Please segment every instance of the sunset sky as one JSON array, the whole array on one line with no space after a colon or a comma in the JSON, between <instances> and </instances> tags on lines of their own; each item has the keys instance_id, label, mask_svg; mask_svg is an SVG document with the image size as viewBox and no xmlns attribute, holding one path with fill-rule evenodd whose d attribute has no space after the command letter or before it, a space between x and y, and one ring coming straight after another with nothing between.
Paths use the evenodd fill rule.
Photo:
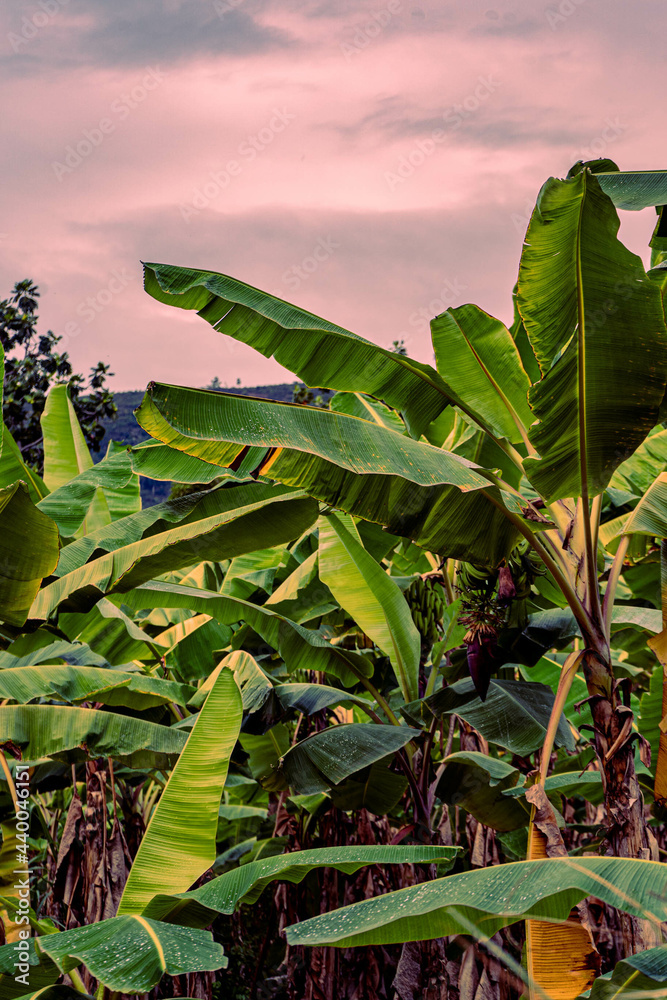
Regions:
<instances>
[{"instance_id":1,"label":"sunset sky","mask_svg":"<svg viewBox=\"0 0 667 1000\"><path fill-rule=\"evenodd\" d=\"M575 160L607 155L626 170L667 168L663 102L667 5L655 0L522 0L438 2L319 0L5 0L0 13L2 168L0 231L0 299L8 295L15 281L30 276L41 287L40 326L60 334L78 370L104 359L115 372L112 389L139 389L152 380L204 386L216 374L227 385L291 381L282 367L216 333L200 318L156 303L142 291L141 259L225 272L296 303L384 346L403 338L412 356L430 362L429 316L470 300L509 322L512 290L528 215L545 178L564 175ZM655 213L622 213L621 237L645 259Z\"/></svg>"}]
</instances>

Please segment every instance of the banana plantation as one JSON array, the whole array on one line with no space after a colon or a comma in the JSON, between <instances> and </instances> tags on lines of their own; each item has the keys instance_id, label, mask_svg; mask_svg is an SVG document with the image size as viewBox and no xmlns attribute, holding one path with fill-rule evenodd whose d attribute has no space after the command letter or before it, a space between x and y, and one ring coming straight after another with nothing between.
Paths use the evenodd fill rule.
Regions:
<instances>
[{"instance_id":1,"label":"banana plantation","mask_svg":"<svg viewBox=\"0 0 667 1000\"><path fill-rule=\"evenodd\" d=\"M334 391L326 406L284 402L152 382L134 416L151 440L129 447L112 442L104 459L93 465L65 385L52 388L42 419L44 474L28 466L5 427L0 467L0 998L56 1000L193 997L216 1000L560 1000L667 996L667 349L664 301L667 279L667 172L623 172L606 160L576 164L565 179L549 178L540 191L522 248L510 327L473 304L451 308L432 320L433 366L384 348L234 278L181 266L145 263L145 291L162 306L194 311L218 332L275 359L308 386ZM645 261L619 241L619 211L658 212ZM140 478L185 484L173 499L141 509ZM197 351L196 326L183 324L184 351Z\"/></svg>"}]
</instances>

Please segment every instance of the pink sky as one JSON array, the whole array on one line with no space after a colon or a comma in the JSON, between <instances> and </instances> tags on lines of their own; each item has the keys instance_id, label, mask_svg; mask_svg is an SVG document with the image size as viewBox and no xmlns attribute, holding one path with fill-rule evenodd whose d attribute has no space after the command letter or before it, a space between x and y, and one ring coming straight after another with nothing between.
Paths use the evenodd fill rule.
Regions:
<instances>
[{"instance_id":1,"label":"pink sky","mask_svg":"<svg viewBox=\"0 0 667 1000\"><path fill-rule=\"evenodd\" d=\"M431 361L428 316L470 300L507 321L526 219L542 182L550 175L564 176L574 160L604 155L627 169L667 169L667 152L662 105L667 7L648 0L541 0L436 2L324 0L7 0L0 13L0 103L3 128L0 234L0 299L19 278L32 277L41 289L40 326L65 334L63 344L80 370L103 358L116 373L113 389L142 389L150 379L203 386L216 374L223 383L251 385L291 380L281 366L216 333L198 317L154 303L142 290L140 259L218 270L273 292L385 346L402 337L413 357ZM645 261L655 214L622 212L621 236Z\"/></svg>"}]
</instances>

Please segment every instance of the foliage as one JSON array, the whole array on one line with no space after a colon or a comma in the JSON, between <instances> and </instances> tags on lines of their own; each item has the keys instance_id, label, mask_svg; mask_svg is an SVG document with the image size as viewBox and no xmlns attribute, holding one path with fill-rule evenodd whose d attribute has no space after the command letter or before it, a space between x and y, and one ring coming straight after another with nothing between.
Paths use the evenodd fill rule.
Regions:
<instances>
[{"instance_id":1,"label":"foliage","mask_svg":"<svg viewBox=\"0 0 667 1000\"><path fill-rule=\"evenodd\" d=\"M5 375L3 418L27 463L41 472L43 460L43 443L40 424L50 386L68 384L73 406L88 446L94 450L100 445L105 433L105 423L117 413L113 395L105 384L110 375L109 366L99 361L88 377L74 372L67 352L59 353L57 346L62 338L50 331L37 333L37 300L40 294L36 285L29 278L16 283L9 297L0 302L0 342L5 353Z\"/></svg>"},{"instance_id":2,"label":"foliage","mask_svg":"<svg viewBox=\"0 0 667 1000\"><path fill-rule=\"evenodd\" d=\"M5 515L24 527L28 542L6 544L0 605L0 741L8 757L30 761L34 797L29 840L31 860L46 865L47 880L32 876L30 963L40 987L64 991L64 973L84 991L157 992L156 996L323 997L443 996L574 999L592 985L592 997L664 991L665 870L656 858L666 850L667 741L663 739L667 541L662 400L667 382L667 330L662 309L663 268L648 270L618 242L616 208L667 202L666 175L623 174L608 162L589 164L543 186L523 249L511 329L471 304L450 309L433 321L435 368L384 349L232 278L206 271L147 264L146 288L159 301L195 310L220 330L291 366L300 377L334 391L326 407L151 383L136 417L155 442L117 449L92 466L65 390L53 389L42 421L47 457L44 482L28 477L7 436L0 463ZM0 989L19 997L9 979L18 899L0 890L7 944L0 951ZM204 487L148 509L139 504L139 477ZM1 819L12 819L12 761L0 787Z\"/></svg>"}]
</instances>

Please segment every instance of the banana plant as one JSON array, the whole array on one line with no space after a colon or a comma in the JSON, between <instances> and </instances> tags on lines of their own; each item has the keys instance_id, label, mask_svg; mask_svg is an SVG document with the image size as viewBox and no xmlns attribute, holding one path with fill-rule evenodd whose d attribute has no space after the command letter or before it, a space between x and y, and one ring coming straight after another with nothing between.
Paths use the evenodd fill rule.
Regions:
<instances>
[{"instance_id":1,"label":"banana plant","mask_svg":"<svg viewBox=\"0 0 667 1000\"><path fill-rule=\"evenodd\" d=\"M239 462L250 448L265 450L257 475L303 490L334 509L380 524L444 558L463 559L487 572L503 567L521 539L543 564L551 590L569 611L578 639L603 782L608 846L618 857L653 858L656 847L644 816L643 797L636 774L632 714L625 704L613 663L612 647L624 606L614 607L627 549L625 542L611 558L602 545L602 529L621 498L612 478L631 474L633 459L658 428L667 379L667 334L662 297L664 270L658 264L651 271L618 240L618 208L637 210L667 200L667 174L623 173L608 161L575 165L565 179L550 178L541 189L525 238L515 295L516 315L511 329L472 304L449 309L431 322L436 369L388 352L342 329L234 279L210 272L158 264L145 265L146 291L160 302L195 311L219 330L286 364L309 383L382 400L403 417L407 435L369 412L365 416L151 383L136 416L143 429L169 448L225 469ZM473 461L443 447L437 431L453 407L478 438ZM623 925L626 953L632 953L645 943L636 918ZM468 628L468 645L494 632L494 625L473 615ZM495 659L489 654L477 668L489 672ZM564 686L576 674L564 671Z\"/></svg>"}]
</instances>

